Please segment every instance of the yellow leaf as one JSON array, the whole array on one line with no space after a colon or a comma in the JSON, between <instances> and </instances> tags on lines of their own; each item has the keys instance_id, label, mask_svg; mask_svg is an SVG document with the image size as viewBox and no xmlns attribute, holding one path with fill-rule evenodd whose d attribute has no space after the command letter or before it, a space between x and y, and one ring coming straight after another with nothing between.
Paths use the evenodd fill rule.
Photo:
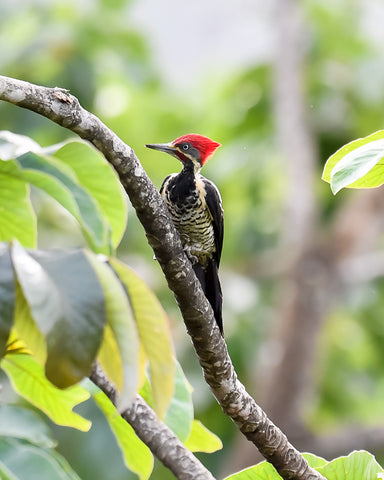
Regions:
<instances>
[{"instance_id":1,"label":"yellow leaf","mask_svg":"<svg viewBox=\"0 0 384 480\"><path fill-rule=\"evenodd\" d=\"M173 347L169 325L167 316L153 292L148 288L144 281L139 278L129 267L115 259L110 259L110 264L116 272L127 289L134 314L141 343L149 362L149 368L150 378L155 410L159 417L163 419L171 400L174 391L175 375L175 364Z\"/></svg>"},{"instance_id":2,"label":"yellow leaf","mask_svg":"<svg viewBox=\"0 0 384 480\"><path fill-rule=\"evenodd\" d=\"M185 445L190 451L197 452L212 453L218 450L222 449L222 443L219 437L218 437L204 426L200 421L194 420L192 423L192 429L189 438L186 440Z\"/></svg>"},{"instance_id":3,"label":"yellow leaf","mask_svg":"<svg viewBox=\"0 0 384 480\"><path fill-rule=\"evenodd\" d=\"M72 427L84 432L89 430L91 426L91 422L72 411L73 407L89 398L90 394L79 385L75 385L66 389L60 389L54 386L46 377L44 373L43 367L36 362L33 357L25 354L7 354L0 363L1 367L7 374L15 390L23 397L46 414L54 422L59 425L68 426Z\"/></svg>"},{"instance_id":4,"label":"yellow leaf","mask_svg":"<svg viewBox=\"0 0 384 480\"><path fill-rule=\"evenodd\" d=\"M105 298L106 324L102 343L98 355L99 362L105 372L114 383L119 391L119 409L125 409L129 404L133 396L138 391L139 373L139 338L131 307L124 287L114 272L107 263L99 260L88 251L87 256L92 265L101 284Z\"/></svg>"}]
</instances>

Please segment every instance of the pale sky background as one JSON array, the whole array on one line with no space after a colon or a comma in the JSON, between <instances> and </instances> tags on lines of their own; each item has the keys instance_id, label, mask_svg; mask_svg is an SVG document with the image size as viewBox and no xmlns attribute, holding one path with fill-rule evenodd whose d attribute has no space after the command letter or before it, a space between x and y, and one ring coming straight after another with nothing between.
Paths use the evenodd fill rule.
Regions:
<instances>
[{"instance_id":1,"label":"pale sky background","mask_svg":"<svg viewBox=\"0 0 384 480\"><path fill-rule=\"evenodd\" d=\"M274 1L252 0L195 0L187 4L178 0L139 0L131 8L131 19L137 28L144 33L152 48L157 65L164 71L164 78L176 88L190 87L202 80L205 73L210 76L225 75L236 68L252 65L271 56L273 47L273 32L270 27L271 13Z\"/></svg>"},{"instance_id":2,"label":"pale sky background","mask_svg":"<svg viewBox=\"0 0 384 480\"><path fill-rule=\"evenodd\" d=\"M214 79L218 77L228 75L236 69L253 65L271 59L274 54L275 0L196 0L186 3L179 0L137 0L129 9L131 22L144 34L151 46L154 53L154 59L160 71L164 72L164 79L173 87L181 91L197 88L206 77ZM360 29L366 37L374 41L382 51L384 64L384 0L355 0L350 5L360 13ZM345 9L345 3L337 0L312 0L337 11ZM378 78L372 78L372 83L381 84Z\"/></svg>"}]
</instances>

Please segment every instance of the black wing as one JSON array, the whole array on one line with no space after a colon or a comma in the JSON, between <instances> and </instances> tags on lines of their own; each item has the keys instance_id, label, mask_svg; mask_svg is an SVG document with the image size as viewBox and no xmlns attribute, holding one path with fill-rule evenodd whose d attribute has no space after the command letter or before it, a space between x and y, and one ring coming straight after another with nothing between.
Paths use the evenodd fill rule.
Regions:
<instances>
[{"instance_id":1,"label":"black wing","mask_svg":"<svg viewBox=\"0 0 384 480\"><path fill-rule=\"evenodd\" d=\"M159 191L162 196L164 189L164 188L167 182L173 174L171 174L167 176L164 180L161 186L160 191Z\"/></svg>"},{"instance_id":2,"label":"black wing","mask_svg":"<svg viewBox=\"0 0 384 480\"><path fill-rule=\"evenodd\" d=\"M223 242L224 226L224 219L222 203L221 197L219 191L214 183L205 178L203 178L205 189L205 200L212 217L213 226L215 237L215 244L216 248L215 257L218 267L220 263Z\"/></svg>"}]
</instances>

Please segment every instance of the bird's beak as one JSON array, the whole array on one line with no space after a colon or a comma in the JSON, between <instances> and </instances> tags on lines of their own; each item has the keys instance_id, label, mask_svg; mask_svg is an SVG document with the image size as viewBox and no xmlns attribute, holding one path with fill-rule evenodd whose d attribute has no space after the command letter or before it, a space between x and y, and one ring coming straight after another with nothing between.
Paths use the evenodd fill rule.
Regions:
<instances>
[{"instance_id":1,"label":"bird's beak","mask_svg":"<svg viewBox=\"0 0 384 480\"><path fill-rule=\"evenodd\" d=\"M178 155L178 150L172 142L170 143L152 143L148 145L145 146L154 150L159 150L159 152L163 152L167 153L173 157L177 158L179 161L180 159Z\"/></svg>"},{"instance_id":2,"label":"bird's beak","mask_svg":"<svg viewBox=\"0 0 384 480\"><path fill-rule=\"evenodd\" d=\"M145 146L148 148L164 152L169 154L175 156L177 149L173 144L174 143L165 143L161 144L146 144Z\"/></svg>"}]
</instances>

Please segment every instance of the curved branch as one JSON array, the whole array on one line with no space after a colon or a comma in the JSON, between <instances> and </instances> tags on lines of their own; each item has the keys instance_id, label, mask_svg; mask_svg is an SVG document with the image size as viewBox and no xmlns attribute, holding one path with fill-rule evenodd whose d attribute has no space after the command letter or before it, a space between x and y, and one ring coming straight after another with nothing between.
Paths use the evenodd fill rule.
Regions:
<instances>
[{"instance_id":1,"label":"curved branch","mask_svg":"<svg viewBox=\"0 0 384 480\"><path fill-rule=\"evenodd\" d=\"M226 414L232 418L246 438L255 444L265 458L272 463L281 476L285 479L308 480L323 479L321 475L309 466L305 459L288 441L285 435L271 422L238 380L224 341L216 325L212 310L204 295L190 263L184 252L177 233L159 193L148 177L131 147L127 145L95 116L82 108L77 99L65 90L38 86L29 83L0 76L0 99L41 114L62 126L71 130L90 142L103 153L107 160L114 166L144 228L146 235L167 280L169 287L174 293L204 373L205 378L217 400Z\"/></svg>"},{"instance_id":2,"label":"curved branch","mask_svg":"<svg viewBox=\"0 0 384 480\"><path fill-rule=\"evenodd\" d=\"M155 413L142 398L140 395L136 395L129 407L120 414L133 428L138 436L150 449L155 456L167 467L173 472L177 479L182 480L214 480L213 476L183 444L178 438L163 422L159 421ZM93 370L90 378L108 397L116 407L118 395L115 388L104 373L100 366L96 365Z\"/></svg>"}]
</instances>

